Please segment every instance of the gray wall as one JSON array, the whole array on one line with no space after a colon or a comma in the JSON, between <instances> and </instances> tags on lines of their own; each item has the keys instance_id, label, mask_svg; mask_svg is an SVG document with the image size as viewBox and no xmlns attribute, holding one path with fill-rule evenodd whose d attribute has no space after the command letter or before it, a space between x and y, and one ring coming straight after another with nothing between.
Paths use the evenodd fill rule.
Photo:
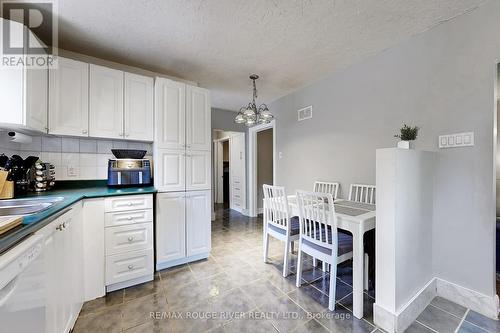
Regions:
<instances>
[{"instance_id":1,"label":"gray wall","mask_svg":"<svg viewBox=\"0 0 500 333\"><path fill-rule=\"evenodd\" d=\"M234 119L236 115L236 113L232 111L215 108L211 108L212 114L212 129L218 129L226 131L246 132L245 126L234 123Z\"/></svg>"},{"instance_id":2,"label":"gray wall","mask_svg":"<svg viewBox=\"0 0 500 333\"><path fill-rule=\"evenodd\" d=\"M433 238L433 272L438 277L491 296L495 295L494 240L495 207L494 128L496 65L500 57L500 1L490 1L478 9L416 36L406 42L271 103L270 108L277 118L277 151L284 153L277 163L277 184L286 186L289 193L299 189L310 189L316 179L340 181L343 195L347 194L349 184L353 182L375 183L375 149L394 146L397 142L393 137L403 121L421 126L422 130L416 148L437 151L434 187ZM437 135L464 131L475 131L475 147L438 150ZM297 109L313 104L313 119L297 123Z\"/></svg>"}]
</instances>

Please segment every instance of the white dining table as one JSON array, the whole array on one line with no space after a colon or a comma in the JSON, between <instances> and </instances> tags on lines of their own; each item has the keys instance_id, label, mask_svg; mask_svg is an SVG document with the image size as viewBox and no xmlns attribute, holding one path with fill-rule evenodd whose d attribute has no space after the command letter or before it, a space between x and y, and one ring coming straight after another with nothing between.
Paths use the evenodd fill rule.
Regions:
<instances>
[{"instance_id":1,"label":"white dining table","mask_svg":"<svg viewBox=\"0 0 500 333\"><path fill-rule=\"evenodd\" d=\"M353 313L355 317L359 319L363 317L363 296L364 286L363 282L364 270L364 244L363 239L364 233L375 228L375 219L376 213L374 204L368 204L345 200L334 200L335 212L337 218L338 228L344 230L349 231L353 237ZM288 197L288 202L290 209L290 213L294 216L299 216L299 209L295 194Z\"/></svg>"}]
</instances>

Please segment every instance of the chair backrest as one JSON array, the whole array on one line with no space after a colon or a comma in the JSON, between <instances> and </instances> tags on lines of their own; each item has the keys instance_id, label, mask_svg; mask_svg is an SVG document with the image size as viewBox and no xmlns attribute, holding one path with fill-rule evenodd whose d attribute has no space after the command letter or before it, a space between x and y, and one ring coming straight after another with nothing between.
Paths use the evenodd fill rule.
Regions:
<instances>
[{"instance_id":1,"label":"chair backrest","mask_svg":"<svg viewBox=\"0 0 500 333\"><path fill-rule=\"evenodd\" d=\"M299 209L300 233L300 237L317 245L331 249L337 249L337 219L333 202L333 198L332 194L328 193L297 191L297 202Z\"/></svg>"},{"instance_id":2,"label":"chair backrest","mask_svg":"<svg viewBox=\"0 0 500 333\"><path fill-rule=\"evenodd\" d=\"M337 198L339 186L340 186L338 182L331 182L315 181L313 191L316 192L324 193L328 193L332 194L334 200Z\"/></svg>"},{"instance_id":3,"label":"chair backrest","mask_svg":"<svg viewBox=\"0 0 500 333\"><path fill-rule=\"evenodd\" d=\"M290 230L289 218L290 216L287 196L284 187L278 186L274 186L263 184L264 199L264 203L263 212L264 223L269 223L275 226L286 230Z\"/></svg>"},{"instance_id":4,"label":"chair backrest","mask_svg":"<svg viewBox=\"0 0 500 333\"><path fill-rule=\"evenodd\" d=\"M376 204L376 185L355 184L351 184L349 194L349 200L363 203Z\"/></svg>"}]
</instances>

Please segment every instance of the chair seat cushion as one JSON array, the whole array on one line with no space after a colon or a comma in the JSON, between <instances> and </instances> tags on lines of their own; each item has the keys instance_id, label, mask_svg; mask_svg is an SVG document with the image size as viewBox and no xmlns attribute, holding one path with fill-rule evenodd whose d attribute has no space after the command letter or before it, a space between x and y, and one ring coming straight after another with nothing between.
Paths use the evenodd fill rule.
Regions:
<instances>
[{"instance_id":1,"label":"chair seat cushion","mask_svg":"<svg viewBox=\"0 0 500 333\"><path fill-rule=\"evenodd\" d=\"M351 234L345 231L338 230L337 234L338 242L338 256L348 253L353 251L353 239ZM331 254L329 249L304 239L304 243L309 246L319 251L329 255ZM332 238L331 234L332 232L330 225L327 229L328 235L329 244L331 244ZM319 238L320 231L318 230L316 233L316 238ZM325 230L323 230L322 235L322 239L325 239Z\"/></svg>"},{"instance_id":2,"label":"chair seat cushion","mask_svg":"<svg viewBox=\"0 0 500 333\"><path fill-rule=\"evenodd\" d=\"M290 218L290 226L291 230L290 235L297 235L299 234L300 226L299 216L295 216ZM286 231L282 228L276 227L275 225L269 224L268 223L268 227L274 231L279 233L285 235Z\"/></svg>"}]
</instances>

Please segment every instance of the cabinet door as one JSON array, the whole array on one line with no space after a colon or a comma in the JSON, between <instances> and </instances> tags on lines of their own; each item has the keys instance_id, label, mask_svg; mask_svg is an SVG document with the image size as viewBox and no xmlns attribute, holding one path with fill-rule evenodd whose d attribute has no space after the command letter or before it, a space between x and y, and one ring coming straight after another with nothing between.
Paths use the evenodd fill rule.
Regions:
<instances>
[{"instance_id":1,"label":"cabinet door","mask_svg":"<svg viewBox=\"0 0 500 333\"><path fill-rule=\"evenodd\" d=\"M60 326L58 323L58 305L60 302L59 284L61 281L60 274L61 265L59 261L58 262L59 257L57 245L59 241L60 233L55 228L54 222L39 231L36 233L44 236L44 249L43 254L45 269L46 296L47 301L46 306L46 332L58 332Z\"/></svg>"},{"instance_id":2,"label":"cabinet door","mask_svg":"<svg viewBox=\"0 0 500 333\"><path fill-rule=\"evenodd\" d=\"M157 78L155 85L155 144L158 148L177 149L185 149L185 143L185 84L165 79Z\"/></svg>"},{"instance_id":3,"label":"cabinet door","mask_svg":"<svg viewBox=\"0 0 500 333\"><path fill-rule=\"evenodd\" d=\"M154 82L153 78L143 76L129 73L125 73L124 78L124 87L125 91L124 96L124 134L126 139L135 140L153 141L153 86Z\"/></svg>"},{"instance_id":4,"label":"cabinet door","mask_svg":"<svg viewBox=\"0 0 500 333\"><path fill-rule=\"evenodd\" d=\"M26 127L36 130L47 133L47 120L48 102L47 98L48 90L48 67L43 69L37 68L25 68L25 107Z\"/></svg>"},{"instance_id":5,"label":"cabinet door","mask_svg":"<svg viewBox=\"0 0 500 333\"><path fill-rule=\"evenodd\" d=\"M91 64L90 67L90 102L89 125L89 135L93 137L114 138L123 138L123 72L118 70Z\"/></svg>"},{"instance_id":6,"label":"cabinet door","mask_svg":"<svg viewBox=\"0 0 500 333\"><path fill-rule=\"evenodd\" d=\"M211 188L211 156L209 151L198 151L188 150L186 153L186 190L202 190Z\"/></svg>"},{"instance_id":7,"label":"cabinet door","mask_svg":"<svg viewBox=\"0 0 500 333\"><path fill-rule=\"evenodd\" d=\"M186 144L188 149L210 150L211 146L211 113L209 95L209 91L200 87L186 86Z\"/></svg>"},{"instance_id":8,"label":"cabinet door","mask_svg":"<svg viewBox=\"0 0 500 333\"><path fill-rule=\"evenodd\" d=\"M71 302L69 303L70 313L69 324L71 329L73 327L77 319L83 304L84 293L83 268L83 216L82 203L80 202L73 206L71 214L68 218L69 228L68 233L65 237L70 240L70 244L68 246L68 251L72 254L69 259L71 270L71 279L69 280L68 287L71 293Z\"/></svg>"},{"instance_id":9,"label":"cabinet door","mask_svg":"<svg viewBox=\"0 0 500 333\"><path fill-rule=\"evenodd\" d=\"M185 167L186 154L184 150L178 150L160 149L156 151L155 158L154 178L155 186L159 191L184 191L186 187Z\"/></svg>"},{"instance_id":10,"label":"cabinet door","mask_svg":"<svg viewBox=\"0 0 500 333\"><path fill-rule=\"evenodd\" d=\"M230 200L231 208L240 211L246 208L246 181L245 177L246 173L245 170L246 166L245 159L245 134L243 133L231 135L230 142L230 161L229 165L231 170L230 175Z\"/></svg>"},{"instance_id":11,"label":"cabinet door","mask_svg":"<svg viewBox=\"0 0 500 333\"><path fill-rule=\"evenodd\" d=\"M185 239L185 193L181 192L175 193L159 193L156 197L156 261L157 267L164 263L172 260L181 259L186 256Z\"/></svg>"},{"instance_id":12,"label":"cabinet door","mask_svg":"<svg viewBox=\"0 0 500 333\"><path fill-rule=\"evenodd\" d=\"M49 134L80 136L88 136L88 129L89 109L88 105L89 89L89 84L88 80L89 74L89 64L61 57L58 57L58 67L50 70L49 75Z\"/></svg>"},{"instance_id":13,"label":"cabinet door","mask_svg":"<svg viewBox=\"0 0 500 333\"><path fill-rule=\"evenodd\" d=\"M211 195L210 191L197 191L186 193L186 223L187 257L202 254L210 252L211 246Z\"/></svg>"}]
</instances>

